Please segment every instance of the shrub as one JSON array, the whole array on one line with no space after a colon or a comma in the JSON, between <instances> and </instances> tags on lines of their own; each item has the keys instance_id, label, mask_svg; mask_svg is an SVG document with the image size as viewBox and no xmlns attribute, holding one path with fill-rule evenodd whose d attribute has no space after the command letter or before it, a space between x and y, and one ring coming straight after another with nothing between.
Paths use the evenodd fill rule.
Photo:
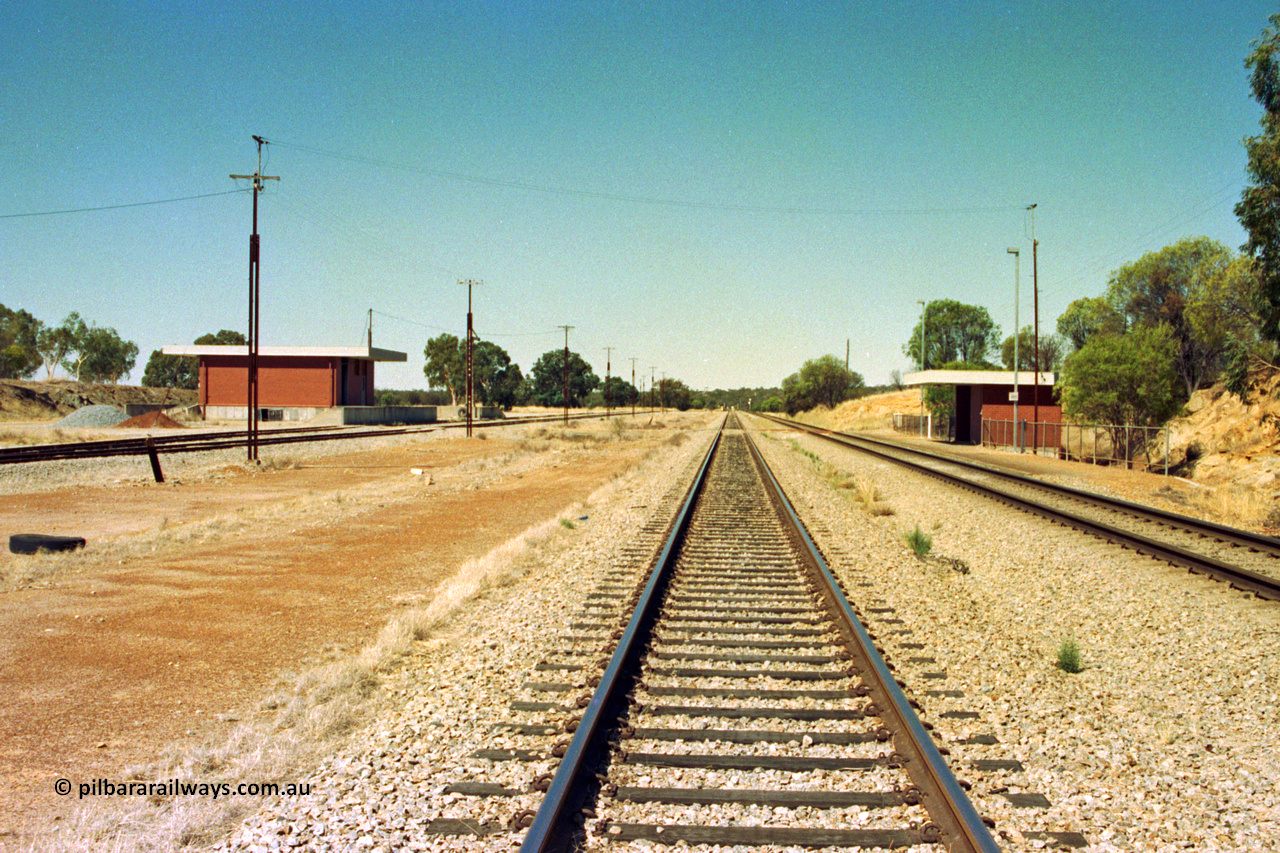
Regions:
<instances>
[{"instance_id":1,"label":"shrub","mask_svg":"<svg viewBox=\"0 0 1280 853\"><path fill-rule=\"evenodd\" d=\"M1058 648L1056 666L1065 672L1072 673L1080 673L1083 669L1080 650L1074 638L1069 637L1062 640Z\"/></svg>"},{"instance_id":2,"label":"shrub","mask_svg":"<svg viewBox=\"0 0 1280 853\"><path fill-rule=\"evenodd\" d=\"M923 559L930 553L932 546L932 537L928 534L923 532L918 523L914 529L903 534L905 540L917 557Z\"/></svg>"}]
</instances>

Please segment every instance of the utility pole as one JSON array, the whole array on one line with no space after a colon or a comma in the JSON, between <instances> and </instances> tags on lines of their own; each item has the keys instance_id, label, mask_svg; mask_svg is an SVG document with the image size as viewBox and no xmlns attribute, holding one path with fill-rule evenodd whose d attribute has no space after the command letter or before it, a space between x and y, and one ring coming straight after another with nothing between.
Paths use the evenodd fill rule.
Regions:
<instances>
[{"instance_id":1,"label":"utility pole","mask_svg":"<svg viewBox=\"0 0 1280 853\"><path fill-rule=\"evenodd\" d=\"M611 350L615 347L605 347L606 351L606 381L604 387L604 399L606 407L606 417L610 417L610 405L609 386Z\"/></svg>"},{"instance_id":2,"label":"utility pole","mask_svg":"<svg viewBox=\"0 0 1280 853\"><path fill-rule=\"evenodd\" d=\"M370 349L372 348L372 318L373 310L371 307L368 311L368 340L367 344Z\"/></svg>"},{"instance_id":3,"label":"utility pole","mask_svg":"<svg viewBox=\"0 0 1280 853\"><path fill-rule=\"evenodd\" d=\"M1033 407L1033 453L1038 454L1038 408L1040 376L1040 368L1038 338L1038 278L1037 255L1038 242L1035 238L1034 221L1034 211L1037 205L1033 203L1027 207L1031 217L1031 230L1033 253L1033 277L1034 355L1033 374L1035 378L1033 385L1034 390Z\"/></svg>"},{"instance_id":4,"label":"utility pole","mask_svg":"<svg viewBox=\"0 0 1280 853\"><path fill-rule=\"evenodd\" d=\"M667 385L667 375L664 371L662 374L662 380L659 386L659 399L661 410L665 415L665 392Z\"/></svg>"},{"instance_id":5,"label":"utility pole","mask_svg":"<svg viewBox=\"0 0 1280 853\"><path fill-rule=\"evenodd\" d=\"M921 372L925 371L927 367L925 356L925 327L927 316L926 304L924 300L917 300L922 307L921 319L920 350ZM924 436L924 413L925 387L922 383L921 387L920 408L920 435Z\"/></svg>"},{"instance_id":6,"label":"utility pole","mask_svg":"<svg viewBox=\"0 0 1280 853\"><path fill-rule=\"evenodd\" d=\"M654 372L656 370L656 366L651 366L650 399L650 411L651 417L654 412L655 391Z\"/></svg>"},{"instance_id":7,"label":"utility pole","mask_svg":"<svg viewBox=\"0 0 1280 853\"><path fill-rule=\"evenodd\" d=\"M258 424L259 420L258 395L259 311L259 266L258 197L263 188L263 180L280 180L279 176L265 176L261 174L262 147L269 142L255 134L253 138L257 144L258 167L253 175L231 175L231 179L248 179L253 181L252 231L250 241L249 286L247 403L248 413L247 452L249 461L258 461Z\"/></svg>"},{"instance_id":8,"label":"utility pole","mask_svg":"<svg viewBox=\"0 0 1280 853\"><path fill-rule=\"evenodd\" d=\"M631 414L634 419L635 416L635 409L637 392L636 383L635 368L637 359L635 356L630 358L632 365L632 388L630 396L631 396Z\"/></svg>"},{"instance_id":9,"label":"utility pole","mask_svg":"<svg viewBox=\"0 0 1280 853\"><path fill-rule=\"evenodd\" d=\"M846 340L846 358L845 369L847 373L849 369L850 355L850 340L848 337Z\"/></svg>"},{"instance_id":10,"label":"utility pole","mask_svg":"<svg viewBox=\"0 0 1280 853\"><path fill-rule=\"evenodd\" d=\"M1019 389L1018 381L1019 375L1019 337L1020 333L1019 320L1019 277L1020 251L1016 248L1008 248L1007 252L1015 257L1015 320L1014 351L1014 391L1012 395L1013 407L1014 435L1014 443L1015 447L1019 446L1018 437L1019 424L1018 419Z\"/></svg>"},{"instance_id":11,"label":"utility pole","mask_svg":"<svg viewBox=\"0 0 1280 853\"><path fill-rule=\"evenodd\" d=\"M576 327L566 325L558 326L565 330L565 344L563 366L563 380L564 426L568 426L568 407L569 403L568 388L568 371L569 357L568 336L569 330Z\"/></svg>"},{"instance_id":12,"label":"utility pole","mask_svg":"<svg viewBox=\"0 0 1280 853\"><path fill-rule=\"evenodd\" d=\"M466 413L466 436L470 438L473 434L474 402L474 336L472 306L472 287L483 283L470 280L466 280L458 283L468 287L467 331L465 351Z\"/></svg>"}]
</instances>

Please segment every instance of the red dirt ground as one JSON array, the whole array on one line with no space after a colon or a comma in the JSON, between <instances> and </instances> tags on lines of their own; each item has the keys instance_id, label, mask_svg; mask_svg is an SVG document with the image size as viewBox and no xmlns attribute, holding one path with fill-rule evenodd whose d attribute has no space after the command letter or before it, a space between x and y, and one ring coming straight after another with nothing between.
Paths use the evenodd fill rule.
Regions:
<instances>
[{"instance_id":1,"label":"red dirt ground","mask_svg":"<svg viewBox=\"0 0 1280 853\"><path fill-rule=\"evenodd\" d=\"M151 762L167 744L218 733L221 715L252 713L278 679L332 644L355 650L373 638L406 597L427 594L467 559L478 556L586 496L630 465L663 435L573 454L574 461L521 477L498 471L496 481L472 491L465 484L475 476L453 470L461 463L511 451L508 441L461 439L409 442L384 451L332 456L302 469L231 473L230 478L189 484L101 485L43 493L0 495L0 532L48 531L52 517L91 541L70 571L34 582L33 587L0 593L0 844L21 838L45 820L66 813L76 798L55 796L54 780L121 779L129 766ZM176 542L174 533L201 523L225 530L213 541ZM437 484L406 488L410 467L431 470ZM0 571L11 577L18 556L5 554ZM97 543L116 536L118 554ZM167 533L155 533L163 517Z\"/></svg>"}]
</instances>

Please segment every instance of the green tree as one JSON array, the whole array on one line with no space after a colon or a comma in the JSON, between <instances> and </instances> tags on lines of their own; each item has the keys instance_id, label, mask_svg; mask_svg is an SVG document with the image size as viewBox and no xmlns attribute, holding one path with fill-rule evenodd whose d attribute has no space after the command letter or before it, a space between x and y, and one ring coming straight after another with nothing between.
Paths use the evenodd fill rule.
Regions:
<instances>
[{"instance_id":1,"label":"green tree","mask_svg":"<svg viewBox=\"0 0 1280 853\"><path fill-rule=\"evenodd\" d=\"M429 340L424 350L425 359L424 372L431 389L444 388L450 393L451 405L457 406L458 391L464 391L465 375L465 353L462 343L456 335L445 333Z\"/></svg>"},{"instance_id":2,"label":"green tree","mask_svg":"<svg viewBox=\"0 0 1280 853\"><path fill-rule=\"evenodd\" d=\"M28 378L36 372L42 360L38 347L38 338L44 324L25 310L12 310L0 303L0 378L21 379Z\"/></svg>"},{"instance_id":3,"label":"green tree","mask_svg":"<svg viewBox=\"0 0 1280 853\"><path fill-rule=\"evenodd\" d=\"M165 355L157 348L151 352L144 369L141 385L145 387L155 387L193 389L197 388L199 380L197 359L192 357Z\"/></svg>"},{"instance_id":4,"label":"green tree","mask_svg":"<svg viewBox=\"0 0 1280 853\"><path fill-rule=\"evenodd\" d=\"M777 395L766 397L759 405L758 410L762 412L769 412L774 413L783 411L785 407L783 400Z\"/></svg>"},{"instance_id":5,"label":"green tree","mask_svg":"<svg viewBox=\"0 0 1280 853\"><path fill-rule=\"evenodd\" d=\"M545 353L539 358L530 371L531 397L540 405L550 407L564 406L564 377L565 353L563 349L555 349ZM570 351L568 361L568 407L581 407L587 397L600 383L599 377L594 374L591 367L578 353Z\"/></svg>"},{"instance_id":6,"label":"green tree","mask_svg":"<svg viewBox=\"0 0 1280 853\"><path fill-rule=\"evenodd\" d=\"M1016 369L1029 372L1036 369L1040 372L1051 372L1057 370L1062 359L1064 346L1061 338L1055 335L1041 336L1038 343L1039 366L1035 368L1037 348L1033 326L1026 326L1019 332L1017 350L1018 364ZM1014 370L1014 337L1009 335L1003 342L1001 352L1002 363L1007 370Z\"/></svg>"},{"instance_id":7,"label":"green tree","mask_svg":"<svg viewBox=\"0 0 1280 853\"><path fill-rule=\"evenodd\" d=\"M924 370L947 362L986 363L998 349L1001 338L1000 330L985 308L946 299L930 301L924 310L924 352L921 354L921 323L917 322L910 337L902 351Z\"/></svg>"},{"instance_id":8,"label":"green tree","mask_svg":"<svg viewBox=\"0 0 1280 853\"><path fill-rule=\"evenodd\" d=\"M1226 246L1203 236L1184 240L1143 256L1113 273L1108 284L1107 300L1126 318L1129 329L1164 325L1168 329L1175 344L1174 365L1184 384L1186 396L1216 378L1223 365L1229 339L1219 332L1218 323L1211 318L1219 312L1212 299L1214 281L1224 281L1236 257ZM1210 337L1198 335L1194 305L1206 320L1198 325L1201 331L1212 330Z\"/></svg>"},{"instance_id":9,"label":"green tree","mask_svg":"<svg viewBox=\"0 0 1280 853\"><path fill-rule=\"evenodd\" d=\"M1072 301L1057 321L1057 332L1070 344L1072 352L1079 350L1096 334L1121 333L1125 328L1124 317L1103 297L1085 297Z\"/></svg>"},{"instance_id":10,"label":"green tree","mask_svg":"<svg viewBox=\"0 0 1280 853\"><path fill-rule=\"evenodd\" d=\"M604 407L607 403L610 408L627 408L631 406L633 400L639 401L639 392L631 383L626 381L619 376L614 375L609 377L600 387L590 395L589 405L595 407ZM607 387L607 398L605 393Z\"/></svg>"},{"instance_id":11,"label":"green tree","mask_svg":"<svg viewBox=\"0 0 1280 853\"><path fill-rule=\"evenodd\" d=\"M1244 66L1251 71L1250 83L1253 95L1263 109L1260 134L1244 139L1247 155L1247 172L1251 182L1244 190L1235 211L1249 238L1241 249L1257 262L1261 300L1262 336L1273 343L1280 343L1280 67L1275 56L1280 48L1280 14L1270 16L1270 24L1253 44Z\"/></svg>"},{"instance_id":12,"label":"green tree","mask_svg":"<svg viewBox=\"0 0 1280 853\"><path fill-rule=\"evenodd\" d=\"M1148 326L1120 335L1100 335L1093 338L1080 350L1066 358L1058 386L1064 413L1078 420L1112 425L1113 444L1118 450L1127 447L1130 456L1142 447L1141 431L1124 430L1123 426L1158 426L1180 410L1180 378L1174 366L1177 343L1167 326Z\"/></svg>"},{"instance_id":13,"label":"green tree","mask_svg":"<svg viewBox=\"0 0 1280 853\"><path fill-rule=\"evenodd\" d=\"M669 408L674 408L680 411L687 411L692 405L692 391L682 381L672 378L664 378L657 381L657 388L659 404Z\"/></svg>"},{"instance_id":14,"label":"green tree","mask_svg":"<svg viewBox=\"0 0 1280 853\"><path fill-rule=\"evenodd\" d=\"M214 345L227 346L242 346L248 343L246 336L242 332L224 329L214 333L207 333L196 338L192 343L202 346Z\"/></svg>"},{"instance_id":15,"label":"green tree","mask_svg":"<svg viewBox=\"0 0 1280 853\"><path fill-rule=\"evenodd\" d=\"M842 360L832 355L827 355L806 361L799 371L784 379L781 387L785 410L791 415L823 405L832 408L850 397L858 396L865 387L865 383L861 375L845 368Z\"/></svg>"},{"instance_id":16,"label":"green tree","mask_svg":"<svg viewBox=\"0 0 1280 853\"><path fill-rule=\"evenodd\" d=\"M78 313L72 311L58 327L44 327L39 331L37 339L37 348L46 368L46 379L52 379L53 371L59 366L63 366L69 354L78 349L80 341L87 335L88 327ZM71 368L67 368L69 372L75 373Z\"/></svg>"},{"instance_id":17,"label":"green tree","mask_svg":"<svg viewBox=\"0 0 1280 853\"><path fill-rule=\"evenodd\" d=\"M138 348L135 343L122 339L114 328L91 326L81 342L77 376L78 381L107 383L115 384L131 372L137 360Z\"/></svg>"},{"instance_id":18,"label":"green tree","mask_svg":"<svg viewBox=\"0 0 1280 853\"><path fill-rule=\"evenodd\" d=\"M473 347L473 380L475 393L478 400L487 405L497 405L509 410L515 403L518 392L524 377L518 365L514 364L505 350L495 343L477 340ZM459 390L465 393L465 340L461 345L463 349L463 373Z\"/></svg>"}]
</instances>

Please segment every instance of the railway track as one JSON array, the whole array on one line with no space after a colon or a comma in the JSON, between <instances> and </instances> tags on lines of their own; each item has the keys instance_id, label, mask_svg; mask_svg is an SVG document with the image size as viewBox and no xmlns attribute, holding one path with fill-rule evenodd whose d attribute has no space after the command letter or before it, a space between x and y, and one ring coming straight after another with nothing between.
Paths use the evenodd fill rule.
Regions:
<instances>
[{"instance_id":1,"label":"railway track","mask_svg":"<svg viewBox=\"0 0 1280 853\"><path fill-rule=\"evenodd\" d=\"M462 780L445 791L465 797L507 797L513 806L506 826L456 819L436 821L429 831L442 836L501 836L491 850L523 843L522 850L649 849L655 844L806 848L907 848L984 851L999 849L916 710L920 703L905 695L849 600L733 415L701 465L695 485L671 507L673 519L643 530L635 556L653 551L641 573L618 567L597 590L538 669L560 679L525 683L542 700L514 699L510 708L528 721L501 724L503 732L525 738L523 749L480 749L472 756L493 761L492 781ZM1082 845L1074 833L1043 833L1046 844ZM1037 795L1016 795L1026 807L1048 805Z\"/></svg>"},{"instance_id":2,"label":"railway track","mask_svg":"<svg viewBox=\"0 0 1280 853\"><path fill-rule=\"evenodd\" d=\"M1280 540L1114 498L1074 489L968 461L877 439L836 432L773 416L765 416L771 421L910 468L955 485L1193 571L1210 576L1262 598L1280 601Z\"/></svg>"},{"instance_id":3,"label":"railway track","mask_svg":"<svg viewBox=\"0 0 1280 853\"><path fill-rule=\"evenodd\" d=\"M163 435L135 438L10 447L0 448L0 465L47 461L146 455L199 452L245 447L248 432L241 430L187 434ZM259 432L257 442L259 446L282 445L318 441L342 440L433 432L438 430L465 428L464 421L426 426L380 427L373 429L363 429L340 426L325 426L282 428ZM472 422L475 428L558 422L564 417L559 414ZM570 415L571 420L602 417L596 412Z\"/></svg>"}]
</instances>

